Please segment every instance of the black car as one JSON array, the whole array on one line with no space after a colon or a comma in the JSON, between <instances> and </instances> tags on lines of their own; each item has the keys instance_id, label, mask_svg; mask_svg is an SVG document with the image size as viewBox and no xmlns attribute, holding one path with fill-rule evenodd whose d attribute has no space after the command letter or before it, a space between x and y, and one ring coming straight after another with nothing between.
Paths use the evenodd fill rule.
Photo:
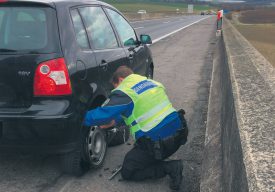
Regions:
<instances>
[{"instance_id":1,"label":"black car","mask_svg":"<svg viewBox=\"0 0 275 192\"><path fill-rule=\"evenodd\" d=\"M129 132L123 127L117 127L110 130L104 131L96 127L85 127L81 125L86 112L101 105L106 99L112 88L109 81L113 72L121 65L127 65L137 73L152 78L154 66L151 53L146 44L152 43L149 35L142 35L138 38L136 33L129 23L120 12L113 7L100 1L84 0L0 0L0 7L0 148L1 154L5 151L29 151L43 153L54 153L63 154L63 165L66 172L80 176L88 168L101 166L104 160L108 143L113 144L119 144L129 137Z\"/></svg>"}]
</instances>

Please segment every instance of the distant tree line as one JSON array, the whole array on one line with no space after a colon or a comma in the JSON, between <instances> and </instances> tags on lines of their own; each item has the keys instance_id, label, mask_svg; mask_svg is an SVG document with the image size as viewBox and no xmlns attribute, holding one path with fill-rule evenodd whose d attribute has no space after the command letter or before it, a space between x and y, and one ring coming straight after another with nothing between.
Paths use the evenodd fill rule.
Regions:
<instances>
[{"instance_id":1,"label":"distant tree line","mask_svg":"<svg viewBox=\"0 0 275 192\"><path fill-rule=\"evenodd\" d=\"M134 2L169 2L178 3L182 2L189 3L204 3L204 2L197 0L135 0ZM101 1L121 2L132 2L134 1L132 0L103 0Z\"/></svg>"},{"instance_id":2,"label":"distant tree line","mask_svg":"<svg viewBox=\"0 0 275 192\"><path fill-rule=\"evenodd\" d=\"M170 3L168 2L175 3L183 3L198 4L209 4L209 2L202 1L196 0L133 0L135 1L131 0L103 0L101 1L108 2L114 2L112 3L118 2L119 4L119 2L123 3L136 2L147 2L162 3Z\"/></svg>"},{"instance_id":3,"label":"distant tree line","mask_svg":"<svg viewBox=\"0 0 275 192\"><path fill-rule=\"evenodd\" d=\"M246 0L246 3L216 3L217 1L214 3L208 1L190 0L101 0L108 3L113 2L129 3L132 2L145 2L164 3L170 3L168 2L175 3L185 3L192 4L209 5L213 7L226 9L227 10L232 11L251 10L261 7L267 6L271 4L269 3L275 2L275 0Z\"/></svg>"}]
</instances>

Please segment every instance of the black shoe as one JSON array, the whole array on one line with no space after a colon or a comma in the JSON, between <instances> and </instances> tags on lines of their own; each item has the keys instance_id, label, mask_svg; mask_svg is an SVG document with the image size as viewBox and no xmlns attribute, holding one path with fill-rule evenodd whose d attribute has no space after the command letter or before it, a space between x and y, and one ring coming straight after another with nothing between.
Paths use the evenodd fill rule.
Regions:
<instances>
[{"instance_id":1,"label":"black shoe","mask_svg":"<svg viewBox=\"0 0 275 192\"><path fill-rule=\"evenodd\" d=\"M170 177L171 178L170 185L170 189L175 190L179 190L180 188L181 183L182 179L182 175L183 167L182 160L174 160L176 161L171 161L167 162L166 167L167 173Z\"/></svg>"}]
</instances>

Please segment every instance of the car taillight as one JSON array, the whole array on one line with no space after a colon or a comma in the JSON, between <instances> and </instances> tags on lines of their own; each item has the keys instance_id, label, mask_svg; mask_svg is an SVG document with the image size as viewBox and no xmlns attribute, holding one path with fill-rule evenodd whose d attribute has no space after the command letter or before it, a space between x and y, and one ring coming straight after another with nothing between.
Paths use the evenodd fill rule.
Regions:
<instances>
[{"instance_id":1,"label":"car taillight","mask_svg":"<svg viewBox=\"0 0 275 192\"><path fill-rule=\"evenodd\" d=\"M72 94L72 92L70 80L69 75L64 58L57 58L59 59L55 59L44 62L39 64L35 72L34 81L34 96L53 96L64 95L68 95Z\"/></svg>"}]
</instances>

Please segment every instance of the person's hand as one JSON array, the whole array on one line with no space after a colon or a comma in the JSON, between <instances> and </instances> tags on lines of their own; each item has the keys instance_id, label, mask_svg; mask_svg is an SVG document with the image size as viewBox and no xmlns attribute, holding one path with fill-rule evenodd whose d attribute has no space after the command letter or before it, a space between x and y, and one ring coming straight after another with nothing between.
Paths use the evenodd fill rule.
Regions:
<instances>
[{"instance_id":1,"label":"person's hand","mask_svg":"<svg viewBox=\"0 0 275 192\"><path fill-rule=\"evenodd\" d=\"M115 120L112 120L109 124L98 126L102 129L105 129L115 126L116 122L115 124Z\"/></svg>"}]
</instances>

